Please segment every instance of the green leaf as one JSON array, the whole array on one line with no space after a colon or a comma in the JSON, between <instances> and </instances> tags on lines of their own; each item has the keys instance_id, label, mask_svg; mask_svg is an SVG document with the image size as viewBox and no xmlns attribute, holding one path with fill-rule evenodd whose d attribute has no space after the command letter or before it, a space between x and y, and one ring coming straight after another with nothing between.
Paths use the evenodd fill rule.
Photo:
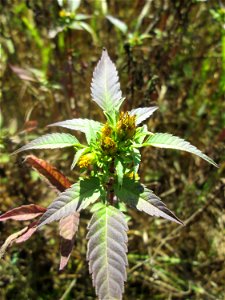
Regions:
<instances>
[{"instance_id":1,"label":"green leaf","mask_svg":"<svg viewBox=\"0 0 225 300\"><path fill-rule=\"evenodd\" d=\"M143 146L152 146L162 148L167 148L181 150L191 153L192 153L200 157L215 166L218 167L218 166L211 158L204 154L194 146L192 145L188 142L180 138L167 133L158 133L151 135L143 144Z\"/></svg>"},{"instance_id":2,"label":"green leaf","mask_svg":"<svg viewBox=\"0 0 225 300\"><path fill-rule=\"evenodd\" d=\"M74 159L71 166L71 170L73 170L81 156L87 152L91 150L90 149L89 147L85 148L84 148L77 151L74 157Z\"/></svg>"},{"instance_id":3,"label":"green leaf","mask_svg":"<svg viewBox=\"0 0 225 300\"><path fill-rule=\"evenodd\" d=\"M141 159L141 154L139 150L137 149L133 149L133 155L132 153L133 159L133 170L136 174L137 173L140 165Z\"/></svg>"},{"instance_id":4,"label":"green leaf","mask_svg":"<svg viewBox=\"0 0 225 300\"><path fill-rule=\"evenodd\" d=\"M103 125L102 123L92 120L87 119L83 119L79 118L80 119L74 119L58 122L48 125L49 127L56 126L67 128L73 130L77 130L82 132L85 133L88 144L92 139L96 138L96 133L100 130Z\"/></svg>"},{"instance_id":5,"label":"green leaf","mask_svg":"<svg viewBox=\"0 0 225 300\"><path fill-rule=\"evenodd\" d=\"M76 137L73 136L69 134L61 133L54 133L50 134L47 134L36 139L32 141L26 145L15 151L13 154L16 154L20 152L35 149L52 149L70 147L75 146L80 144Z\"/></svg>"},{"instance_id":6,"label":"green leaf","mask_svg":"<svg viewBox=\"0 0 225 300\"><path fill-rule=\"evenodd\" d=\"M88 32L91 36L93 40L94 43L97 44L98 40L97 36L95 32L90 25L84 22L79 22L79 24L81 27L83 29Z\"/></svg>"},{"instance_id":7,"label":"green leaf","mask_svg":"<svg viewBox=\"0 0 225 300\"><path fill-rule=\"evenodd\" d=\"M91 16L90 15L82 14L76 14L75 17L76 21L81 21L86 20L91 18Z\"/></svg>"},{"instance_id":8,"label":"green leaf","mask_svg":"<svg viewBox=\"0 0 225 300\"><path fill-rule=\"evenodd\" d=\"M123 182L124 170L123 164L122 164L121 160L117 159L115 161L115 167L118 180L118 184L121 186Z\"/></svg>"},{"instance_id":9,"label":"green leaf","mask_svg":"<svg viewBox=\"0 0 225 300\"><path fill-rule=\"evenodd\" d=\"M83 179L73 185L68 189L57 197L54 202L51 203L47 210L40 219L38 227L40 227L46 224L56 221L69 215L75 212L79 212L84 209L92 203L96 201L100 196L100 188L101 190L99 179L95 177Z\"/></svg>"},{"instance_id":10,"label":"green leaf","mask_svg":"<svg viewBox=\"0 0 225 300\"><path fill-rule=\"evenodd\" d=\"M138 127L136 130L136 132L134 138L135 143L139 144L143 143L144 140L146 136L149 133L146 125L141 126L143 127Z\"/></svg>"},{"instance_id":11,"label":"green leaf","mask_svg":"<svg viewBox=\"0 0 225 300\"><path fill-rule=\"evenodd\" d=\"M89 239L88 244L87 258L89 262L89 270L92 275L93 284L95 287L99 299L105 299L109 300L118 299L122 299L122 294L124 290L124 281L126 281L126 276L127 256L126 257L127 248L126 244L128 239L126 232L128 229L124 214L114 207L102 205L99 209L95 211L88 226L89 233L88 231L87 239Z\"/></svg>"},{"instance_id":12,"label":"green leaf","mask_svg":"<svg viewBox=\"0 0 225 300\"><path fill-rule=\"evenodd\" d=\"M114 64L108 55L108 52L104 48L101 58L96 67L94 71L93 76L91 87L92 98L105 112L118 111L120 106L123 101L122 97L122 93L120 89L120 85L118 75L118 73Z\"/></svg>"},{"instance_id":13,"label":"green leaf","mask_svg":"<svg viewBox=\"0 0 225 300\"><path fill-rule=\"evenodd\" d=\"M117 18L114 17L110 15L107 15L106 18L117 28L122 32L125 34L127 31L127 25L122 21Z\"/></svg>"},{"instance_id":14,"label":"green leaf","mask_svg":"<svg viewBox=\"0 0 225 300\"><path fill-rule=\"evenodd\" d=\"M179 224L183 224L181 220L178 219L154 193L143 185L127 178L124 178L122 187L115 186L115 193L118 198L122 201L131 206L152 216L162 217L169 220L173 221Z\"/></svg>"}]
</instances>

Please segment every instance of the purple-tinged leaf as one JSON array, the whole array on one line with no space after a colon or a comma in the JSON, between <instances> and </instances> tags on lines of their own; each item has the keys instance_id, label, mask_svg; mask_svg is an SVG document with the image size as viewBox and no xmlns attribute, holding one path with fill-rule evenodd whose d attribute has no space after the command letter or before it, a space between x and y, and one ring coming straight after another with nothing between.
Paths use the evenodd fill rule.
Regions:
<instances>
[{"instance_id":1,"label":"purple-tinged leaf","mask_svg":"<svg viewBox=\"0 0 225 300\"><path fill-rule=\"evenodd\" d=\"M160 199L160 198L156 196L153 192L145 187L139 183L134 181L127 178L124 178L123 184L121 188L116 185L115 190L116 195L120 200L129 205L136 208L141 211L143 211L151 216L162 217L169 220L183 225L183 222L176 217L174 213L172 213Z\"/></svg>"},{"instance_id":2,"label":"purple-tinged leaf","mask_svg":"<svg viewBox=\"0 0 225 300\"><path fill-rule=\"evenodd\" d=\"M76 212L66 217L61 219L59 223L59 229L61 240L61 249L60 247L61 254L60 265L59 270L63 270L64 268L67 264L71 254L73 248L74 242L74 237L78 229L80 213Z\"/></svg>"},{"instance_id":3,"label":"purple-tinged leaf","mask_svg":"<svg viewBox=\"0 0 225 300\"><path fill-rule=\"evenodd\" d=\"M146 188L144 188L144 192L136 205L136 208L141 211L143 211L148 214L152 216L161 217L175 222L179 224L184 225L182 221L178 218L177 218L175 214L167 208L165 204L161 201L159 197L158 197L151 191Z\"/></svg>"},{"instance_id":4,"label":"purple-tinged leaf","mask_svg":"<svg viewBox=\"0 0 225 300\"><path fill-rule=\"evenodd\" d=\"M115 64L111 60L108 54L107 50L104 49L101 58L98 63L94 71L93 76L91 87L91 92L93 100L106 112L110 113L109 112L114 110L118 110L124 99L122 97L122 93L120 89L120 85L118 75Z\"/></svg>"},{"instance_id":5,"label":"purple-tinged leaf","mask_svg":"<svg viewBox=\"0 0 225 300\"><path fill-rule=\"evenodd\" d=\"M42 215L45 211L46 213L46 208L42 207L38 205L32 204L28 204L30 205L23 205L21 206L8 211L0 216L0 221L5 221L9 219L21 221L32 220L30 219L37 218L35 217Z\"/></svg>"},{"instance_id":6,"label":"purple-tinged leaf","mask_svg":"<svg viewBox=\"0 0 225 300\"><path fill-rule=\"evenodd\" d=\"M12 154L16 154L20 152L29 150L38 149L53 149L69 147L80 145L79 141L73 136L69 134L63 133L54 133L50 134L47 134L36 139L25 145L19 149Z\"/></svg>"},{"instance_id":7,"label":"purple-tinged leaf","mask_svg":"<svg viewBox=\"0 0 225 300\"><path fill-rule=\"evenodd\" d=\"M59 195L56 199L47 209L43 216L40 218L38 228L44 225L61 219L75 212L86 208L90 204L94 202L99 198L100 194L100 184L99 179L95 177L92 177L87 179L83 179L73 185L68 189L64 192Z\"/></svg>"},{"instance_id":8,"label":"purple-tinged leaf","mask_svg":"<svg viewBox=\"0 0 225 300\"><path fill-rule=\"evenodd\" d=\"M15 240L16 243L21 243L26 241L37 231L37 227L38 221L37 221L35 222L34 222L30 224L28 224L30 225L26 227L27 229L24 233Z\"/></svg>"},{"instance_id":9,"label":"purple-tinged leaf","mask_svg":"<svg viewBox=\"0 0 225 300\"><path fill-rule=\"evenodd\" d=\"M20 243L25 241L29 239L37 229L37 222L34 222L30 224L30 225L15 233L14 233L7 238L4 243L0 248L0 258L2 258L9 247L14 243Z\"/></svg>"},{"instance_id":10,"label":"purple-tinged leaf","mask_svg":"<svg viewBox=\"0 0 225 300\"><path fill-rule=\"evenodd\" d=\"M25 161L41 174L49 182L51 186L55 187L58 191L63 192L63 191L71 186L71 182L58 170L53 166L44 160L40 159L33 155L30 155L26 156Z\"/></svg>"},{"instance_id":11,"label":"purple-tinged leaf","mask_svg":"<svg viewBox=\"0 0 225 300\"><path fill-rule=\"evenodd\" d=\"M36 79L33 73L29 70L24 69L17 66L10 65L10 67L12 70L20 79L25 81L36 82L38 81L37 78Z\"/></svg>"},{"instance_id":12,"label":"purple-tinged leaf","mask_svg":"<svg viewBox=\"0 0 225 300\"><path fill-rule=\"evenodd\" d=\"M155 106L152 107L146 107L134 109L129 112L129 115L134 116L132 115L136 115L136 125L140 124L142 122L151 116L155 110L156 111L159 108Z\"/></svg>"},{"instance_id":13,"label":"purple-tinged leaf","mask_svg":"<svg viewBox=\"0 0 225 300\"><path fill-rule=\"evenodd\" d=\"M2 246L1 245L0 252L0 258L2 258L7 250L15 241L15 240L27 231L27 227L26 227L21 230L15 233L14 233L7 238Z\"/></svg>"},{"instance_id":14,"label":"purple-tinged leaf","mask_svg":"<svg viewBox=\"0 0 225 300\"><path fill-rule=\"evenodd\" d=\"M126 267L128 263L126 254L127 250L127 231L128 229L125 217L122 212L112 206L106 206L102 204L99 210L95 210L95 211L88 226L89 231L87 236L88 242L87 258L89 262L89 271L92 275L92 280L96 290L96 293L100 299L122 299L122 294L124 290L124 281L126 281Z\"/></svg>"}]
</instances>

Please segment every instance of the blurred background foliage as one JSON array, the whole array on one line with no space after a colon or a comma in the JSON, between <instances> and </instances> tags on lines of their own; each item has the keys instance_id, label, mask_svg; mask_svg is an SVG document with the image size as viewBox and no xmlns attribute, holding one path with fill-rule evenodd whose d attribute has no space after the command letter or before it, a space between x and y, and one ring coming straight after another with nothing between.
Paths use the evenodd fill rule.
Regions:
<instances>
[{"instance_id":1,"label":"blurred background foliage","mask_svg":"<svg viewBox=\"0 0 225 300\"><path fill-rule=\"evenodd\" d=\"M123 93L127 98L124 110L135 107L157 105L159 109L148 123L151 131L172 133L188 140L220 164L219 170L190 154L167 150L147 149L143 151L143 162L141 166L141 179L186 223L184 227L131 210L129 225L129 267L124 299L180 299L215 300L224 299L225 289L225 246L224 227L225 139L225 1L203 0L85 0L81 1L45 0L2 0L0 12L1 24L1 91L0 138L1 212L23 204L35 203L46 206L54 199L55 195L37 174L22 162L25 154L15 157L9 154L28 141L50 131L45 125L61 120L80 117L102 120L103 116L90 97L90 85L93 69L100 56L102 47L106 47L118 67ZM0 300L95 299L86 261L86 227L91 214L83 211L81 224L69 264L64 272L58 273L59 251L58 224L45 227L28 241L20 246L13 246L0 263ZM78 171L69 171L73 155L69 150L34 152L40 157L52 163L74 182L78 176ZM0 244L9 234L22 228L23 224L13 221L0 224Z\"/></svg>"}]
</instances>

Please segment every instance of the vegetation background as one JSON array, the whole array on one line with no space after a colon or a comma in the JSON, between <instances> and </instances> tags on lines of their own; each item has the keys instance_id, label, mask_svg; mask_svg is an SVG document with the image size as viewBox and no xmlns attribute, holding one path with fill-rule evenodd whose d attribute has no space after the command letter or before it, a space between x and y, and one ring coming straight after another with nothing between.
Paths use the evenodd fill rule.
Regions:
<instances>
[{"instance_id":1,"label":"vegetation background","mask_svg":"<svg viewBox=\"0 0 225 300\"><path fill-rule=\"evenodd\" d=\"M219 170L190 154L167 150L148 149L143 151L143 162L141 166L141 179L186 223L184 227L131 210L129 224L129 262L128 277L124 300L173 299L219 300L225 297L225 252L224 217L225 153L224 149L225 131L225 1L203 0L98 0L68 1L67 5L61 0L2 0L0 9L1 27L1 101L1 119L0 159L1 191L0 211L4 212L19 205L34 203L46 206L53 200L55 195L37 173L23 163L24 154L17 157L9 155L28 141L50 131L45 125L61 120L80 117L102 120L102 114L90 97L90 85L93 69L101 54L101 50L104 45L118 67L123 93L126 98L126 108L157 105L159 109L147 124L151 131L168 132L185 138L220 164ZM90 212L84 212L72 255L68 266L62 273L58 273L59 253L58 229L56 223L44 228L24 244L13 246L0 263L0 300L96 299L86 261L86 227L90 216ZM38 156L50 162L62 171L74 182L80 170L70 171L72 156L70 150L33 152ZM0 224L0 244L6 237L24 226L15 220Z\"/></svg>"}]
</instances>

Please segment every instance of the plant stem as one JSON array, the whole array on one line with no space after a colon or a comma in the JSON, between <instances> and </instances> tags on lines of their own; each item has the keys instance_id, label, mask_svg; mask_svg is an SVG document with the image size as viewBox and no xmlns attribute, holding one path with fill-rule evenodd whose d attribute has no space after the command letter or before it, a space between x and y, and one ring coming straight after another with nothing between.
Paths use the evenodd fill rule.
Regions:
<instances>
[{"instance_id":1,"label":"plant stem","mask_svg":"<svg viewBox=\"0 0 225 300\"><path fill-rule=\"evenodd\" d=\"M115 171L114 166L114 159L113 159L110 165L109 171L111 175L109 181L107 185L108 191L108 198L107 196L110 205L114 206L114 190L113 186L114 182L114 175Z\"/></svg>"}]
</instances>

